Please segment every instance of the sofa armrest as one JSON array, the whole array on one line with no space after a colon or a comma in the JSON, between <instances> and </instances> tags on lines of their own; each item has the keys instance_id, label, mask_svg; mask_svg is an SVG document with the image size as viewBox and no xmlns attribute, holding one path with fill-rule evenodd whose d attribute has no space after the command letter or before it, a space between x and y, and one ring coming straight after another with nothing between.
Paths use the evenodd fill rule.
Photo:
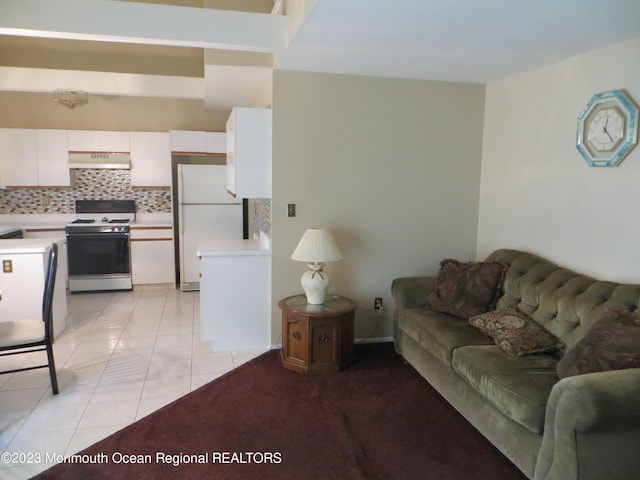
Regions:
<instances>
[{"instance_id":1,"label":"sofa armrest","mask_svg":"<svg viewBox=\"0 0 640 480\"><path fill-rule=\"evenodd\" d=\"M428 293L433 287L435 281L435 277L419 276L405 277L397 278L393 280L391 289L395 304L396 309L423 307Z\"/></svg>"},{"instance_id":2,"label":"sofa armrest","mask_svg":"<svg viewBox=\"0 0 640 480\"><path fill-rule=\"evenodd\" d=\"M402 355L399 339L398 321L404 309L413 308L429 308L425 303L428 292L432 289L435 282L435 277L419 276L403 277L394 279L392 283L391 290L395 305L393 320L393 336L395 349L398 354Z\"/></svg>"},{"instance_id":3,"label":"sofa armrest","mask_svg":"<svg viewBox=\"0 0 640 480\"><path fill-rule=\"evenodd\" d=\"M570 479L622 479L635 478L640 470L640 456L637 449L640 444L640 368L579 375L560 380L552 390L547 407L543 440L535 471L535 480Z\"/></svg>"}]
</instances>

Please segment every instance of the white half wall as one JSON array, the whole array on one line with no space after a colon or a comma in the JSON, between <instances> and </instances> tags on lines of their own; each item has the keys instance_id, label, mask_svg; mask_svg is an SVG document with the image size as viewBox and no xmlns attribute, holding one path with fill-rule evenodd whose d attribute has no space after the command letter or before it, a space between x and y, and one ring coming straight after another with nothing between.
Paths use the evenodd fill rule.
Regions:
<instances>
[{"instance_id":1,"label":"white half wall","mask_svg":"<svg viewBox=\"0 0 640 480\"><path fill-rule=\"evenodd\" d=\"M640 104L640 38L488 84L486 94L478 237L478 259L498 248L516 248L536 253L576 271L607 280L640 283L640 146L636 147L617 168L588 167L575 146L577 117L593 94L614 89L625 89L635 102Z\"/></svg>"},{"instance_id":2,"label":"white half wall","mask_svg":"<svg viewBox=\"0 0 640 480\"><path fill-rule=\"evenodd\" d=\"M484 85L310 73L275 70L274 79L273 119L272 280L272 344L280 344L281 314L277 306L279 299L301 292L300 278L307 265L289 259L305 229L323 225L331 230L344 257L342 261L328 264L327 269L335 280L331 292L353 298L358 304L355 338L360 339L390 337L393 302L390 293L391 282L396 277L436 273L441 258L452 257L469 260L475 258L484 94ZM383 297L385 313L380 317L373 309L374 297ZM297 217L287 218L287 203L296 203Z\"/></svg>"}]
</instances>

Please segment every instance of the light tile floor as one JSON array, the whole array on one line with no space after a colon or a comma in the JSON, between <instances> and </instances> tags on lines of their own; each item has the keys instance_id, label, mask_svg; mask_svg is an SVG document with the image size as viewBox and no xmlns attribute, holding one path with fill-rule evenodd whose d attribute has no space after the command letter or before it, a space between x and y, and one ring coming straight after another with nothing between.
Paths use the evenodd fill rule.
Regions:
<instances>
[{"instance_id":1,"label":"light tile floor","mask_svg":"<svg viewBox=\"0 0 640 480\"><path fill-rule=\"evenodd\" d=\"M0 452L0 479L26 479L50 467L47 455L71 455L158 409L262 353L262 351L212 352L209 343L200 341L199 292L180 292L171 285L135 286L132 292L87 293L68 295L67 327L54 344L54 348L60 392L56 397L51 392L48 370L44 369L0 375ZM0 371L11 365L41 362L36 356L45 354L33 353L0 359Z\"/></svg>"}]
</instances>

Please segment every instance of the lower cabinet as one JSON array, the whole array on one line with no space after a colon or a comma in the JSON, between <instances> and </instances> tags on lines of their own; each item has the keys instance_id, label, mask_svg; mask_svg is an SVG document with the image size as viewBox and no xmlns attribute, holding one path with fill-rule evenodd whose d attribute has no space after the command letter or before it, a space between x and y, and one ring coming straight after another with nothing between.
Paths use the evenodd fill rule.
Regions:
<instances>
[{"instance_id":1,"label":"lower cabinet","mask_svg":"<svg viewBox=\"0 0 640 480\"><path fill-rule=\"evenodd\" d=\"M271 261L270 252L266 251L241 252L235 251L199 251L201 266L200 299L202 340L212 342L212 351L267 350L271 343L271 308L270 289ZM251 241L238 240L238 243Z\"/></svg>"},{"instance_id":2,"label":"lower cabinet","mask_svg":"<svg viewBox=\"0 0 640 480\"><path fill-rule=\"evenodd\" d=\"M4 249L0 246L0 260L4 267L0 273L0 290L1 294L0 309L0 322L24 319L35 319L42 318L42 294L47 265L50 242L46 239L30 242L30 247L21 251L20 247ZM57 241L59 250L58 265L54 290L52 313L53 317L53 332L55 339L66 329L67 306L67 300L65 292L66 262L64 255L65 250L64 240L58 240L51 238L52 242Z\"/></svg>"},{"instance_id":3,"label":"lower cabinet","mask_svg":"<svg viewBox=\"0 0 640 480\"><path fill-rule=\"evenodd\" d=\"M131 226L131 247L132 281L134 285L141 284L175 283L174 245L172 228L163 226Z\"/></svg>"}]
</instances>

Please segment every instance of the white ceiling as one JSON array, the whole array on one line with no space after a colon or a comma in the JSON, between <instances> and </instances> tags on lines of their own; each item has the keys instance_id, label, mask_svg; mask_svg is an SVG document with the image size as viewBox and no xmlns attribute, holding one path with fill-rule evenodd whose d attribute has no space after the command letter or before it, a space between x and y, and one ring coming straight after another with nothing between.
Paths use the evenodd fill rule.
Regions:
<instances>
[{"instance_id":1,"label":"white ceiling","mask_svg":"<svg viewBox=\"0 0 640 480\"><path fill-rule=\"evenodd\" d=\"M333 73L485 83L640 36L640 0L318 0L315 6L277 64L277 68Z\"/></svg>"},{"instance_id":2,"label":"white ceiling","mask_svg":"<svg viewBox=\"0 0 640 480\"><path fill-rule=\"evenodd\" d=\"M145 45L232 50L242 53L259 51L277 54L276 68L320 72L465 82L485 83L640 36L640 0L318 0L293 38L286 46L286 24L280 16L185 7L186 0L147 0L143 3L98 0L0 0L0 90L49 92L56 88L78 88L105 95L130 95L202 99L209 110L254 103L262 84L270 81L270 67L231 61L221 64L206 63L201 79L183 73L160 75L140 71L82 72L43 65L49 74L43 75L38 65L2 65L2 36L30 36L41 40L66 38L76 42L108 44L112 42ZM286 0L296 6L313 4L315 0ZM628 61L640 62L639 56Z\"/></svg>"}]
</instances>

